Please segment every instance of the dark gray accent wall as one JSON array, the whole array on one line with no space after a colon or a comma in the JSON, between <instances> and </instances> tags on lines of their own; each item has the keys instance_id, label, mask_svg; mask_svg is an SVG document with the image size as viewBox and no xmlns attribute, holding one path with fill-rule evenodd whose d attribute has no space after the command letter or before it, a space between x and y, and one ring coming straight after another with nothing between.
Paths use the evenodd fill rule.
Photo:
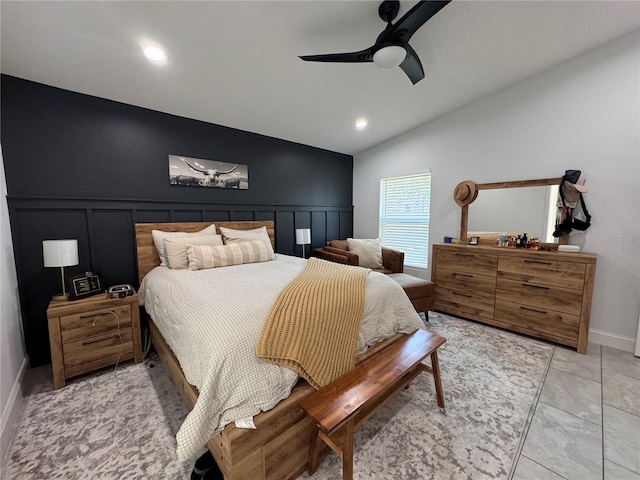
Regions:
<instances>
[{"instance_id":1,"label":"dark gray accent wall","mask_svg":"<svg viewBox=\"0 0 640 480\"><path fill-rule=\"evenodd\" d=\"M276 252L301 255L300 247L295 245L295 228L312 228L312 248L323 245L326 240L351 236L353 226L352 191L353 160L351 156L68 91L8 76L1 75L1 137L26 344L32 366L50 362L46 310L51 295L60 291L60 278L58 269L44 269L42 261L42 239L78 238L80 265L66 269L70 275L88 270L100 271L106 284L136 283L133 223L153 222L272 220L276 223ZM249 190L238 190L168 185L168 154L246 164L249 168Z\"/></svg>"}]
</instances>

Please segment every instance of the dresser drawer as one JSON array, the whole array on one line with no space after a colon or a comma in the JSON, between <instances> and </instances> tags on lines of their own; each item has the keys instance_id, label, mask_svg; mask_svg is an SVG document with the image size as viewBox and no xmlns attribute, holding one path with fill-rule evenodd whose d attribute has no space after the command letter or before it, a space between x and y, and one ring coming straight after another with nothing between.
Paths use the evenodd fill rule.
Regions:
<instances>
[{"instance_id":1,"label":"dresser drawer","mask_svg":"<svg viewBox=\"0 0 640 480\"><path fill-rule=\"evenodd\" d=\"M120 354L124 360L125 356L130 358L133 351L133 341L132 328L120 330L120 335L117 333L110 333L64 344L63 347L63 354L65 370L106 359L113 358L113 364Z\"/></svg>"},{"instance_id":2,"label":"dresser drawer","mask_svg":"<svg viewBox=\"0 0 640 480\"><path fill-rule=\"evenodd\" d=\"M100 335L117 332L118 326L119 325L120 330L131 327L131 308L128 304L108 309L97 310L86 313L64 316L60 318L60 325L62 342L67 343Z\"/></svg>"},{"instance_id":3,"label":"dresser drawer","mask_svg":"<svg viewBox=\"0 0 640 480\"><path fill-rule=\"evenodd\" d=\"M503 301L498 299L495 304L495 319L513 325L515 325L556 337L561 337L570 340L576 341L578 337L580 320L579 316L518 304Z\"/></svg>"},{"instance_id":4,"label":"dresser drawer","mask_svg":"<svg viewBox=\"0 0 640 480\"><path fill-rule=\"evenodd\" d=\"M494 296L495 292L496 277L484 275L459 272L443 269L437 269L436 276L435 284L450 290L459 290L474 293L480 293Z\"/></svg>"},{"instance_id":5,"label":"dresser drawer","mask_svg":"<svg viewBox=\"0 0 640 480\"><path fill-rule=\"evenodd\" d=\"M435 310L449 311L462 312L490 319L493 318L494 310L494 295L490 295L479 293L471 293L466 291L452 290L445 288L436 284Z\"/></svg>"},{"instance_id":6,"label":"dresser drawer","mask_svg":"<svg viewBox=\"0 0 640 480\"><path fill-rule=\"evenodd\" d=\"M444 268L453 271L467 273L472 273L496 277L498 261L498 255L481 254L466 251L454 252L452 251L438 250L437 255L437 269Z\"/></svg>"},{"instance_id":7,"label":"dresser drawer","mask_svg":"<svg viewBox=\"0 0 640 480\"><path fill-rule=\"evenodd\" d=\"M496 300L500 300L513 303L520 304L544 310L551 310L579 316L581 312L582 298L582 291L555 286L544 285L540 285L529 282L521 282L498 278L496 286Z\"/></svg>"},{"instance_id":8,"label":"dresser drawer","mask_svg":"<svg viewBox=\"0 0 640 480\"><path fill-rule=\"evenodd\" d=\"M498 267L498 277L504 278L520 282L530 282L542 285L547 285L582 290L584 285L586 267L585 264L567 262L523 257L500 256Z\"/></svg>"}]
</instances>

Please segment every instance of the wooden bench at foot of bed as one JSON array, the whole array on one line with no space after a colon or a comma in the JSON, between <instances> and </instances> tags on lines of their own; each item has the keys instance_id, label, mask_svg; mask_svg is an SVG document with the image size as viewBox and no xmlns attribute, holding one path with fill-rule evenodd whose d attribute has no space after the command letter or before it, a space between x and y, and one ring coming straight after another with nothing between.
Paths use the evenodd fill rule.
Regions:
<instances>
[{"instance_id":1,"label":"wooden bench at foot of bed","mask_svg":"<svg viewBox=\"0 0 640 480\"><path fill-rule=\"evenodd\" d=\"M438 407L445 408L437 356L437 350L446 340L438 335L422 330L418 330L412 334L399 339L375 356L367 359L348 372L322 388L306 396L300 402L301 407L317 426L317 435L314 435L310 448L307 472L311 475L315 473L322 447L319 438L343 459L343 480L353 480L353 432L423 371L431 373L434 378ZM421 363L427 356L431 356L431 368Z\"/></svg>"},{"instance_id":2,"label":"wooden bench at foot of bed","mask_svg":"<svg viewBox=\"0 0 640 480\"><path fill-rule=\"evenodd\" d=\"M315 391L306 381L302 380L293 389L291 395L276 405L273 409L259 414L254 417L255 430L236 428L233 423L226 426L222 432L209 440L206 445L212 453L226 480L293 480L306 470L311 442L315 435L315 425L305 414L299 405L299 401ZM187 382L176 358L150 317L145 312L144 316L148 324L153 345L168 370L169 374L188 407L192 409L198 397L198 390ZM399 334L372 347L357 357L357 365L375 355L406 335Z\"/></svg>"}]
</instances>

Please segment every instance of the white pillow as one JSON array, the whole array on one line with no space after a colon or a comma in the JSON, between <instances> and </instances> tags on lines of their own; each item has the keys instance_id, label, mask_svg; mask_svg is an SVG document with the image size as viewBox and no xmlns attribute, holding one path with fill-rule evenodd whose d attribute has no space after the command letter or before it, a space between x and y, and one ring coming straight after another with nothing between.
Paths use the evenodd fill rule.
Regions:
<instances>
[{"instance_id":1,"label":"white pillow","mask_svg":"<svg viewBox=\"0 0 640 480\"><path fill-rule=\"evenodd\" d=\"M161 266L167 266L167 261L164 252L164 239L171 237L180 237L193 236L191 237L206 235L216 235L215 225L213 224L200 231L191 233L187 232L166 232L158 230L152 230L152 237L161 261Z\"/></svg>"},{"instance_id":2,"label":"white pillow","mask_svg":"<svg viewBox=\"0 0 640 480\"><path fill-rule=\"evenodd\" d=\"M268 260L274 260L274 251L266 227L264 226L256 229L246 230L239 230L222 227L219 228L220 232L223 236L225 244L229 244L257 240L262 241L265 245L269 257Z\"/></svg>"},{"instance_id":3,"label":"white pillow","mask_svg":"<svg viewBox=\"0 0 640 480\"><path fill-rule=\"evenodd\" d=\"M373 239L359 239L347 238L348 250L359 256L359 266L367 268L378 269L383 268L382 259L382 252L379 238Z\"/></svg>"},{"instance_id":4,"label":"white pillow","mask_svg":"<svg viewBox=\"0 0 640 480\"><path fill-rule=\"evenodd\" d=\"M196 245L187 245L187 253L190 270L196 270L260 262L270 261L265 244L259 240L254 241L247 241L218 246Z\"/></svg>"},{"instance_id":5,"label":"white pillow","mask_svg":"<svg viewBox=\"0 0 640 480\"><path fill-rule=\"evenodd\" d=\"M205 236L187 237L171 237L164 239L165 255L167 262L167 266L172 269L187 269L189 265L187 254L187 249L188 245L203 245L214 246L223 245L222 235L203 235Z\"/></svg>"}]
</instances>

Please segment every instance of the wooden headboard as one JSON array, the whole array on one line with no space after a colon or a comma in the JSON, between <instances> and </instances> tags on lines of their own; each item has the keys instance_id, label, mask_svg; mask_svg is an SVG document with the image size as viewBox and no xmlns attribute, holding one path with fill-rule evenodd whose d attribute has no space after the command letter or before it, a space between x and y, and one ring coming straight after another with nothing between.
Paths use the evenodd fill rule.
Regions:
<instances>
[{"instance_id":1,"label":"wooden headboard","mask_svg":"<svg viewBox=\"0 0 640 480\"><path fill-rule=\"evenodd\" d=\"M212 224L216 224L216 232L220 233L219 227L223 227L241 230L248 230L258 228L265 226L272 244L275 247L274 221L248 221L246 222L196 222L174 223L145 223L135 224L136 250L136 255L138 274L138 282L140 283L146 274L161 263L152 238L152 230L159 230L167 232L197 232Z\"/></svg>"}]
</instances>

